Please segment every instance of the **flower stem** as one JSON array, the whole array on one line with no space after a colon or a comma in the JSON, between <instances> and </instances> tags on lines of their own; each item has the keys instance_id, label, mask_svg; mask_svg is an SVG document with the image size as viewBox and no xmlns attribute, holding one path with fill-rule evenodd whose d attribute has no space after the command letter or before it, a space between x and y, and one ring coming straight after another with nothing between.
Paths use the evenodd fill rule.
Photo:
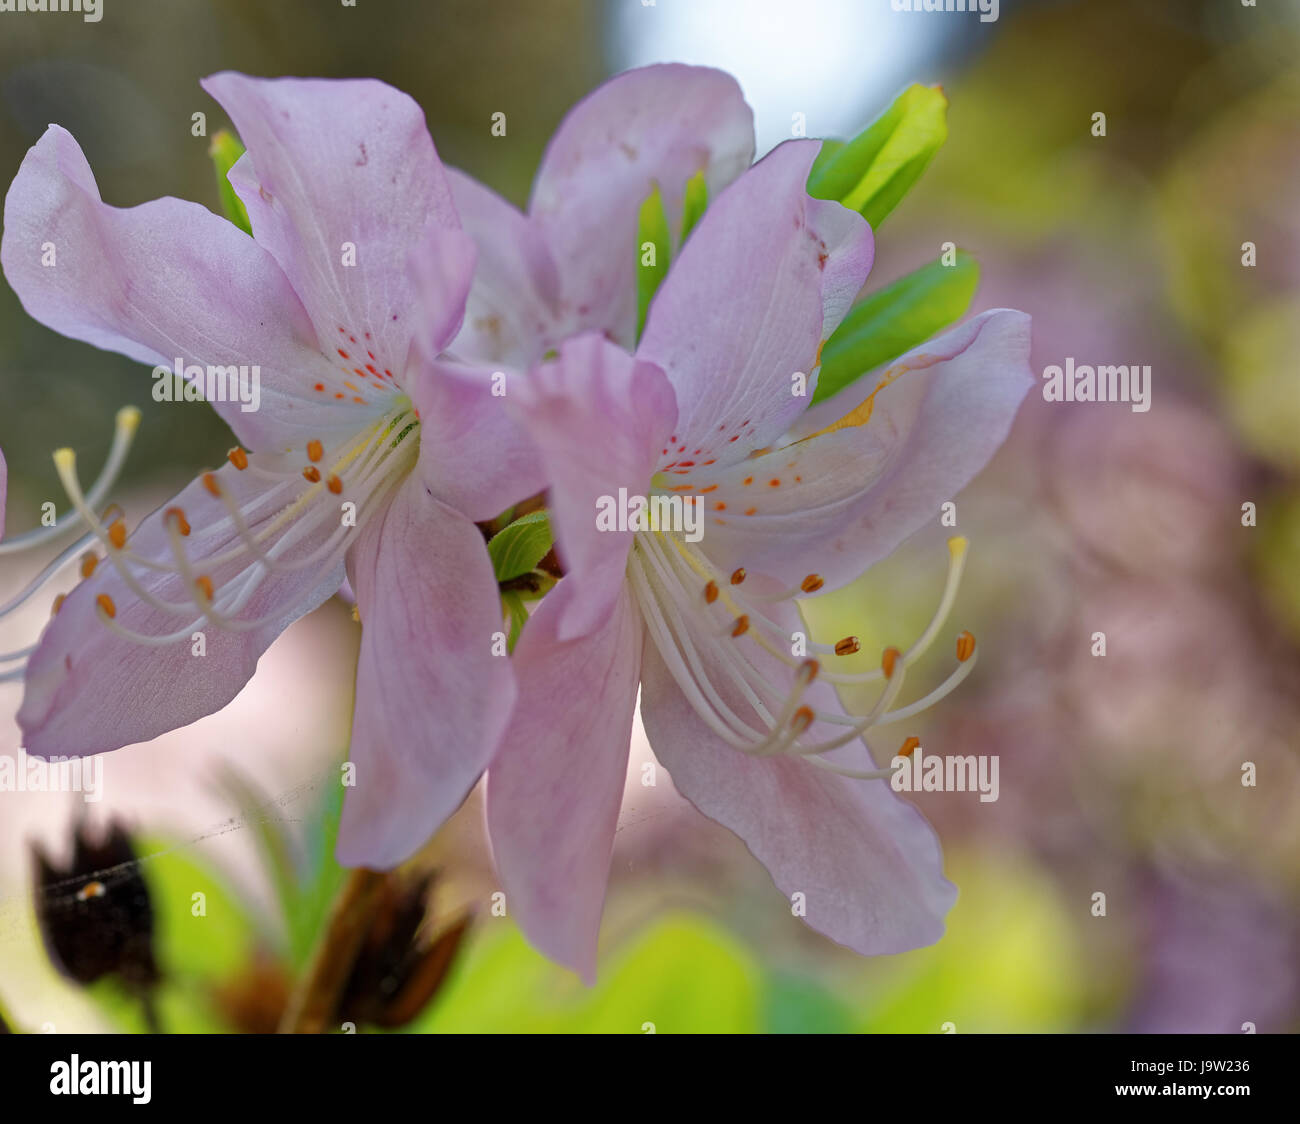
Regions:
<instances>
[{"instance_id":1,"label":"flower stem","mask_svg":"<svg viewBox=\"0 0 1300 1124\"><path fill-rule=\"evenodd\" d=\"M280 1024L280 1033L316 1034L324 1032L334 1015L368 928L372 906L385 878L383 873L359 868L352 871L337 899L308 969L295 989Z\"/></svg>"}]
</instances>

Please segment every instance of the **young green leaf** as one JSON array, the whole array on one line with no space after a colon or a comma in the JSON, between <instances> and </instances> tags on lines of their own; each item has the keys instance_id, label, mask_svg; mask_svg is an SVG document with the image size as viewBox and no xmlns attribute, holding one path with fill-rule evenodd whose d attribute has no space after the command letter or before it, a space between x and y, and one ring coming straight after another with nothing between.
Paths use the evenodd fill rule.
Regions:
<instances>
[{"instance_id":1,"label":"young green leaf","mask_svg":"<svg viewBox=\"0 0 1300 1124\"><path fill-rule=\"evenodd\" d=\"M657 184L641 205L638 222L637 259L637 339L641 334L651 300L668 271L671 255L671 247L667 221L661 193Z\"/></svg>"},{"instance_id":2,"label":"young green leaf","mask_svg":"<svg viewBox=\"0 0 1300 1124\"><path fill-rule=\"evenodd\" d=\"M498 582L508 581L532 571L551 548L553 539L547 512L543 510L530 513L510 524L491 539L488 548Z\"/></svg>"},{"instance_id":3,"label":"young green leaf","mask_svg":"<svg viewBox=\"0 0 1300 1124\"><path fill-rule=\"evenodd\" d=\"M977 262L968 253L958 250L952 267L935 260L871 295L854 307L824 346L814 404L842 390L863 375L895 359L929 339L966 313L980 278Z\"/></svg>"},{"instance_id":4,"label":"young green leaf","mask_svg":"<svg viewBox=\"0 0 1300 1124\"><path fill-rule=\"evenodd\" d=\"M227 178L231 168L244 153L244 145L232 134L224 129L218 131L212 138L209 151L216 175L220 200L224 215L233 223L245 232L251 234L251 229L246 210Z\"/></svg>"},{"instance_id":5,"label":"young green leaf","mask_svg":"<svg viewBox=\"0 0 1300 1124\"><path fill-rule=\"evenodd\" d=\"M903 198L947 138L946 112L948 101L940 88L914 84L904 91L880 117L849 142L832 148L826 143L808 178L808 193L814 197L838 201L846 207L859 212L875 229Z\"/></svg>"},{"instance_id":6,"label":"young green leaf","mask_svg":"<svg viewBox=\"0 0 1300 1124\"><path fill-rule=\"evenodd\" d=\"M528 619L528 612L523 599L518 592L508 590L502 593L502 601L510 617L510 630L507 640L507 654L512 654L523 628Z\"/></svg>"}]
</instances>

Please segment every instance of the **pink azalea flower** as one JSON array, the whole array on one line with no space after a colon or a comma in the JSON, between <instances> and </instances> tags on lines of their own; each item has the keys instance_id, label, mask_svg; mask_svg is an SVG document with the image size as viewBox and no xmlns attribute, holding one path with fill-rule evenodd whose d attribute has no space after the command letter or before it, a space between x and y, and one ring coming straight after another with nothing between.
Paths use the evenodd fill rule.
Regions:
<instances>
[{"instance_id":1,"label":"pink azalea flower","mask_svg":"<svg viewBox=\"0 0 1300 1124\"><path fill-rule=\"evenodd\" d=\"M55 615L29 665L19 724L33 753L91 754L148 739L218 710L237 694L276 635L351 580L363 624L352 747L357 783L347 794L339 850L343 862L390 865L412 853L462 800L489 761L515 695L509 662L491 653L502 615L493 571L476 525L535 490L527 453L483 381L436 358L460 326L475 259L418 105L376 81L260 80L224 72L202 83L230 114L248 150L229 177L250 214L254 239L198 205L166 197L128 210L104 205L83 154L68 132L53 126L29 152L7 197L0 261L28 313L57 331L151 364L260 368L260 409L245 412L240 401L212 402L242 443L218 472L204 474L127 537L121 521L105 526L80 491L70 453L60 454L60 473L106 555ZM52 243L56 265L41 259Z\"/></svg>"},{"instance_id":2,"label":"pink azalea flower","mask_svg":"<svg viewBox=\"0 0 1300 1124\"><path fill-rule=\"evenodd\" d=\"M449 181L465 230L480 251L463 327L451 349L460 356L524 370L562 340L584 331L597 331L630 349L634 342L636 311L637 214L651 188L659 186L670 225L679 224L686 181L702 172L711 198L750 166L755 147L752 113L734 79L719 70L670 63L631 70L608 81L572 109L552 137L535 179L527 216L464 173L449 168Z\"/></svg>"},{"instance_id":3,"label":"pink azalea flower","mask_svg":"<svg viewBox=\"0 0 1300 1124\"><path fill-rule=\"evenodd\" d=\"M1028 385L1029 317L1007 309L986 313L894 364L888 371L807 412L821 346L844 316L872 265L872 232L859 216L804 192L818 142L787 142L716 197L674 262L654 301L636 356L624 351L632 331L636 206L657 181L675 218L685 178L704 168L713 189L747 164L753 141L749 113L727 77L686 67L653 67L619 76L576 108L549 147L527 218L454 176L457 203L480 247L481 268L457 347L503 362L532 360L556 348L510 396L541 452L566 575L533 615L514 654L520 701L488 775L488 817L495 855L512 911L539 949L591 978L637 694L650 743L679 790L707 815L740 834L786 895L802 894L809 925L863 954L897 952L937 940L954 897L934 835L915 809L894 795L860 738L871 726L904 719L941 697L973 667L970 638L960 640L954 677L917 703L894 710L906 669L937 634L955 594L963 551L957 543L947 590L931 627L905 652L890 650L877 673L833 674L834 648L808 644L812 657L792 655L802 626L795 599L846 584L894 549L973 477L1002 442ZM596 505L622 488L634 496L698 496L706 507L706 533L698 544L668 531L599 531ZM880 703L867 719L845 717L833 684L867 679L881 683ZM560 168L580 178L582 201L549 210ZM807 397L793 392L795 372L808 375ZM583 273L583 246L601 262Z\"/></svg>"}]
</instances>

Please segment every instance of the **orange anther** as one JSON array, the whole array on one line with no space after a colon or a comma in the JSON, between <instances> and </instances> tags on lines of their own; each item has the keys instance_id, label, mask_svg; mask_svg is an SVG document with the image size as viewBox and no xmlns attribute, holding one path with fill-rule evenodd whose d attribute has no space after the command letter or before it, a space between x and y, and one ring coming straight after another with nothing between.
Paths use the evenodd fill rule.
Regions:
<instances>
[{"instance_id":1,"label":"orange anther","mask_svg":"<svg viewBox=\"0 0 1300 1124\"><path fill-rule=\"evenodd\" d=\"M791 720L790 726L792 731L796 734L801 733L807 729L811 724L814 718L814 714L811 708L807 706L801 706L795 712Z\"/></svg>"},{"instance_id":2,"label":"orange anther","mask_svg":"<svg viewBox=\"0 0 1300 1124\"><path fill-rule=\"evenodd\" d=\"M745 568L741 567L732 572L730 579L730 584L735 585L742 584L747 575Z\"/></svg>"},{"instance_id":3,"label":"orange anther","mask_svg":"<svg viewBox=\"0 0 1300 1124\"><path fill-rule=\"evenodd\" d=\"M900 651L894 647L886 648L882 657L882 668L885 674L888 678L892 678L898 661L901 656Z\"/></svg>"},{"instance_id":4,"label":"orange anther","mask_svg":"<svg viewBox=\"0 0 1300 1124\"><path fill-rule=\"evenodd\" d=\"M310 461L315 462L320 461L323 455L323 447L322 442L316 439L311 439L307 445L307 453Z\"/></svg>"},{"instance_id":5,"label":"orange anther","mask_svg":"<svg viewBox=\"0 0 1300 1124\"><path fill-rule=\"evenodd\" d=\"M975 650L976 642L974 635L968 631L964 631L957 637L956 648L956 654L959 662L964 662L972 656Z\"/></svg>"},{"instance_id":6,"label":"orange anther","mask_svg":"<svg viewBox=\"0 0 1300 1124\"><path fill-rule=\"evenodd\" d=\"M116 610L114 602L107 594L102 593L96 596L96 603L105 616L109 618L114 618L116 614Z\"/></svg>"},{"instance_id":7,"label":"orange anther","mask_svg":"<svg viewBox=\"0 0 1300 1124\"><path fill-rule=\"evenodd\" d=\"M341 479L336 475L332 474L327 481L327 486L330 492L336 494L340 494L344 488Z\"/></svg>"},{"instance_id":8,"label":"orange anther","mask_svg":"<svg viewBox=\"0 0 1300 1124\"><path fill-rule=\"evenodd\" d=\"M805 577L801 583L801 588L803 592L811 594L819 590L824 586L824 582L820 575L816 574L810 574Z\"/></svg>"},{"instance_id":9,"label":"orange anther","mask_svg":"<svg viewBox=\"0 0 1300 1124\"><path fill-rule=\"evenodd\" d=\"M248 464L248 457L246 452L240 447L236 447L228 452L228 460L233 464L236 469L241 471L247 468Z\"/></svg>"},{"instance_id":10,"label":"orange anther","mask_svg":"<svg viewBox=\"0 0 1300 1124\"><path fill-rule=\"evenodd\" d=\"M83 902L91 898L96 898L104 896L106 892L105 886L100 881L91 881L79 890L76 895L76 899Z\"/></svg>"},{"instance_id":11,"label":"orange anther","mask_svg":"<svg viewBox=\"0 0 1300 1124\"><path fill-rule=\"evenodd\" d=\"M749 618L743 614L737 618L731 633L732 637L738 637L744 634L749 628Z\"/></svg>"},{"instance_id":12,"label":"orange anther","mask_svg":"<svg viewBox=\"0 0 1300 1124\"><path fill-rule=\"evenodd\" d=\"M817 676L820 670L820 663L814 659L807 659L800 665L799 676L805 684L810 684Z\"/></svg>"},{"instance_id":13,"label":"orange anther","mask_svg":"<svg viewBox=\"0 0 1300 1124\"><path fill-rule=\"evenodd\" d=\"M182 536L188 536L191 532L191 528L186 518L182 509L178 507L171 507L166 510L164 516L165 521L175 521L177 528Z\"/></svg>"},{"instance_id":14,"label":"orange anther","mask_svg":"<svg viewBox=\"0 0 1300 1124\"><path fill-rule=\"evenodd\" d=\"M117 519L108 527L108 536L110 541L114 548L119 550L124 547L127 537L126 527L122 519Z\"/></svg>"},{"instance_id":15,"label":"orange anther","mask_svg":"<svg viewBox=\"0 0 1300 1124\"><path fill-rule=\"evenodd\" d=\"M66 594L60 593L54 599L51 612L52 617L58 613L66 598Z\"/></svg>"},{"instance_id":16,"label":"orange anther","mask_svg":"<svg viewBox=\"0 0 1300 1124\"><path fill-rule=\"evenodd\" d=\"M215 473L209 472L202 475L202 481L205 488L212 495L219 498L222 494L219 481Z\"/></svg>"},{"instance_id":17,"label":"orange anther","mask_svg":"<svg viewBox=\"0 0 1300 1124\"><path fill-rule=\"evenodd\" d=\"M89 552L82 556L80 564L80 574L83 579L87 579L91 577L95 571L99 560L97 556Z\"/></svg>"},{"instance_id":18,"label":"orange anther","mask_svg":"<svg viewBox=\"0 0 1300 1124\"><path fill-rule=\"evenodd\" d=\"M910 757L915 750L920 747L920 741L918 737L912 736L908 736L903 743L897 755L903 757Z\"/></svg>"},{"instance_id":19,"label":"orange anther","mask_svg":"<svg viewBox=\"0 0 1300 1124\"><path fill-rule=\"evenodd\" d=\"M720 594L716 582L710 580L706 585L704 589L704 596L707 604L711 604L715 602Z\"/></svg>"},{"instance_id":20,"label":"orange anther","mask_svg":"<svg viewBox=\"0 0 1300 1124\"><path fill-rule=\"evenodd\" d=\"M318 483L321 479L321 475L318 469L314 465L310 465L303 469L302 474L307 481L314 483Z\"/></svg>"},{"instance_id":21,"label":"orange anther","mask_svg":"<svg viewBox=\"0 0 1300 1124\"><path fill-rule=\"evenodd\" d=\"M860 643L857 637L853 636L849 636L842 639L837 642L834 648L835 654L839 656L844 656L856 653L860 650Z\"/></svg>"},{"instance_id":22,"label":"orange anther","mask_svg":"<svg viewBox=\"0 0 1300 1124\"><path fill-rule=\"evenodd\" d=\"M214 596L214 589L212 579L205 575L200 575L195 580L195 586L201 593L206 602L211 603Z\"/></svg>"}]
</instances>

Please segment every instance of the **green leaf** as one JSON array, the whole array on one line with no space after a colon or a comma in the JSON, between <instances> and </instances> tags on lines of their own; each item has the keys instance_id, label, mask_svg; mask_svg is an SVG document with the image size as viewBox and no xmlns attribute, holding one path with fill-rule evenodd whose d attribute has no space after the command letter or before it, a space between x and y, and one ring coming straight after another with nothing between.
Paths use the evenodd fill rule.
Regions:
<instances>
[{"instance_id":1,"label":"green leaf","mask_svg":"<svg viewBox=\"0 0 1300 1124\"><path fill-rule=\"evenodd\" d=\"M308 862L301 881L294 916L288 919L291 963L299 970L304 969L311 957L330 911L346 878L347 871L338 864L334 854L341 816L345 790L336 767L317 799L307 827L305 845Z\"/></svg>"},{"instance_id":2,"label":"green leaf","mask_svg":"<svg viewBox=\"0 0 1300 1124\"><path fill-rule=\"evenodd\" d=\"M658 287L667 274L671 257L671 247L667 221L661 193L657 184L641 205L638 222L637 255L637 299L638 303L637 332L638 340L644 325L648 309Z\"/></svg>"},{"instance_id":3,"label":"green leaf","mask_svg":"<svg viewBox=\"0 0 1300 1124\"><path fill-rule=\"evenodd\" d=\"M926 341L967 312L979 280L979 267L972 255L958 250L952 267L935 260L866 298L852 309L823 348L821 369L813 402L819 402L845 388L861 376L893 360Z\"/></svg>"},{"instance_id":4,"label":"green leaf","mask_svg":"<svg viewBox=\"0 0 1300 1124\"><path fill-rule=\"evenodd\" d=\"M223 128L213 136L208 152L214 165L222 211L229 220L245 232L251 234L251 228L245 207L236 194L228 179L228 172L245 151L244 146L233 134Z\"/></svg>"},{"instance_id":5,"label":"green leaf","mask_svg":"<svg viewBox=\"0 0 1300 1124\"><path fill-rule=\"evenodd\" d=\"M522 597L515 591L504 591L502 595L502 600L510 616L510 632L507 639L507 650L509 654L513 654L514 649L522 630L528 619L528 612Z\"/></svg>"},{"instance_id":6,"label":"green leaf","mask_svg":"<svg viewBox=\"0 0 1300 1124\"><path fill-rule=\"evenodd\" d=\"M940 88L914 84L902 93L883 115L850 141L832 149L826 143L808 178L808 192L815 197L837 201L863 215L875 230L917 180L947 137L946 113L948 101Z\"/></svg>"},{"instance_id":7,"label":"green leaf","mask_svg":"<svg viewBox=\"0 0 1300 1124\"><path fill-rule=\"evenodd\" d=\"M428 1009L406 1030L416 1033L648 1033L652 1022L655 1033L757 1033L763 1029L763 972L750 951L729 932L706 919L674 911L609 949L602 961L598 983L588 990L571 972L544 959L510 923L487 921L471 931L469 947L459 957L445 986Z\"/></svg>"},{"instance_id":8,"label":"green leaf","mask_svg":"<svg viewBox=\"0 0 1300 1124\"><path fill-rule=\"evenodd\" d=\"M553 540L547 511L543 510L530 513L510 524L491 539L488 548L498 582L508 581L532 571L551 548Z\"/></svg>"},{"instance_id":9,"label":"green leaf","mask_svg":"<svg viewBox=\"0 0 1300 1124\"><path fill-rule=\"evenodd\" d=\"M706 209L708 201L708 187L702 170L687 180L684 191L683 212L679 245L685 242L687 238L696 225Z\"/></svg>"}]
</instances>

